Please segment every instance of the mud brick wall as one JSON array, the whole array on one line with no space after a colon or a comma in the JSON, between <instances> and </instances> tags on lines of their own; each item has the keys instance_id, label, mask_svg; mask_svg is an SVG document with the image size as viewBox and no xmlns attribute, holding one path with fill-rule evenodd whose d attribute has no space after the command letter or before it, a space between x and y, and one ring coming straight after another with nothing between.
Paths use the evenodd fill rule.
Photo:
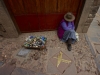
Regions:
<instances>
[{"instance_id":1,"label":"mud brick wall","mask_svg":"<svg viewBox=\"0 0 100 75\"><path fill-rule=\"evenodd\" d=\"M93 19L95 16L95 15L97 12L100 5L100 0L86 0L83 10L79 23L77 30L77 32L84 33L86 33L87 32L90 25L93 20Z\"/></svg>"},{"instance_id":2,"label":"mud brick wall","mask_svg":"<svg viewBox=\"0 0 100 75\"><path fill-rule=\"evenodd\" d=\"M94 0L90 8L91 9L88 17L87 20L84 25L83 32L84 33L86 33L87 32L90 25L92 21L95 16L95 15L97 12L99 8L100 2L100 0Z\"/></svg>"}]
</instances>

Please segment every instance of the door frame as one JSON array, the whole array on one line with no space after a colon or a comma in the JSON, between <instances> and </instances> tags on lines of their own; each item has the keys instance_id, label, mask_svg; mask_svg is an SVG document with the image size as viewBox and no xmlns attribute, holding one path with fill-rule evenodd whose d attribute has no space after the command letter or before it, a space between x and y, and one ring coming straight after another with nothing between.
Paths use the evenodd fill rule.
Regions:
<instances>
[{"instance_id":1,"label":"door frame","mask_svg":"<svg viewBox=\"0 0 100 75\"><path fill-rule=\"evenodd\" d=\"M84 5L86 1L87 0L80 0L79 9L78 7L77 13L79 13L75 16L77 17L75 23L75 27L76 25L75 30L77 30L78 25L82 12ZM7 1L9 0L3 0L6 7L8 11L8 13L9 13L12 20L19 34L21 33L21 32L17 24L13 14L9 5Z\"/></svg>"},{"instance_id":2,"label":"door frame","mask_svg":"<svg viewBox=\"0 0 100 75\"><path fill-rule=\"evenodd\" d=\"M78 9L77 14L78 12L75 24L76 28L75 26L75 32L77 30L79 21L81 17L82 12L85 4L86 0L80 0L79 8Z\"/></svg>"}]
</instances>

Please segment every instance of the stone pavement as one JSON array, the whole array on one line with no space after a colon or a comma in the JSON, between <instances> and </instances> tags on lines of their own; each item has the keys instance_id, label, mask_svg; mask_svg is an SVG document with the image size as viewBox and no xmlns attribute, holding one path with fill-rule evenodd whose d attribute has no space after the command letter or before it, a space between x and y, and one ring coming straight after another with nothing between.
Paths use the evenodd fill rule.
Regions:
<instances>
[{"instance_id":1,"label":"stone pavement","mask_svg":"<svg viewBox=\"0 0 100 75\"><path fill-rule=\"evenodd\" d=\"M100 74L100 62L99 64L100 60L100 7L98 11L99 12L97 12L95 17L92 22L89 28L87 33L90 43L90 44L92 48L92 54L94 55L96 64L98 68Z\"/></svg>"},{"instance_id":2,"label":"stone pavement","mask_svg":"<svg viewBox=\"0 0 100 75\"><path fill-rule=\"evenodd\" d=\"M51 48L48 53L48 59L47 72L50 73L54 74L67 75L77 75L77 71L75 65L74 58L71 51L70 53L66 48L65 46L63 49L62 45L60 48L60 46L57 48L53 49ZM63 61L64 59L65 61L66 62ZM72 71L74 72L71 72Z\"/></svg>"},{"instance_id":3,"label":"stone pavement","mask_svg":"<svg viewBox=\"0 0 100 75\"><path fill-rule=\"evenodd\" d=\"M53 75L90 75L97 75L97 68L94 61L94 57L91 53L88 43L85 38L85 35L81 33L79 34L79 38L80 38L78 42L72 45L72 51L68 51L67 48L66 44L58 39L56 31L47 31L45 32L24 33L22 34L17 38L0 38L0 61L4 61L4 64L1 66L0 67L1 71L0 72L3 70L4 71L8 70L7 69L5 66L7 63L12 62L11 59L16 60L16 64L14 60L13 63L14 64L17 66L13 68L13 73L12 70L10 71L6 74L3 72L5 74L0 74L1 75L20 75ZM22 50L23 49L22 46L24 43L25 38L29 36L30 35L39 36L43 36L47 37L46 49L42 50L30 49L30 51L26 51L25 54L27 56L23 57L19 55L18 57L18 53L21 54L23 53L19 53L21 49ZM10 65L8 69L10 68L12 67Z\"/></svg>"}]
</instances>

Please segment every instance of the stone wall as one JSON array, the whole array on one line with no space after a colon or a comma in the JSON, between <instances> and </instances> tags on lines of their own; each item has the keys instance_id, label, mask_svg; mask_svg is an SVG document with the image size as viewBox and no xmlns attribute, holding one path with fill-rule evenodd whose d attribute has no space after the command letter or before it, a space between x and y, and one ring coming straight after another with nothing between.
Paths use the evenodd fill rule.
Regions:
<instances>
[{"instance_id":1,"label":"stone wall","mask_svg":"<svg viewBox=\"0 0 100 75\"><path fill-rule=\"evenodd\" d=\"M4 36L5 37L18 37L18 31L17 31L15 26L6 8L3 2L3 0L0 0L0 35Z\"/></svg>"},{"instance_id":2,"label":"stone wall","mask_svg":"<svg viewBox=\"0 0 100 75\"><path fill-rule=\"evenodd\" d=\"M90 25L92 21L95 16L95 15L97 12L100 4L100 0L86 0L83 10L83 11L81 15L80 21L79 22L78 27L76 31L82 33L86 33L87 32Z\"/></svg>"}]
</instances>

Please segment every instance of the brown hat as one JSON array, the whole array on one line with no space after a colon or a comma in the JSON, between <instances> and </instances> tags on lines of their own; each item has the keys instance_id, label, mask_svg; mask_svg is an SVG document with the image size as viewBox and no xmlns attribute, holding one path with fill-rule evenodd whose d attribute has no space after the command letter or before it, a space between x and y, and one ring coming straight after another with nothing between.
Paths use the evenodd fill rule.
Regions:
<instances>
[{"instance_id":1,"label":"brown hat","mask_svg":"<svg viewBox=\"0 0 100 75\"><path fill-rule=\"evenodd\" d=\"M75 16L70 12L69 12L65 14L64 17L65 20L70 22L71 21L75 20Z\"/></svg>"}]
</instances>

